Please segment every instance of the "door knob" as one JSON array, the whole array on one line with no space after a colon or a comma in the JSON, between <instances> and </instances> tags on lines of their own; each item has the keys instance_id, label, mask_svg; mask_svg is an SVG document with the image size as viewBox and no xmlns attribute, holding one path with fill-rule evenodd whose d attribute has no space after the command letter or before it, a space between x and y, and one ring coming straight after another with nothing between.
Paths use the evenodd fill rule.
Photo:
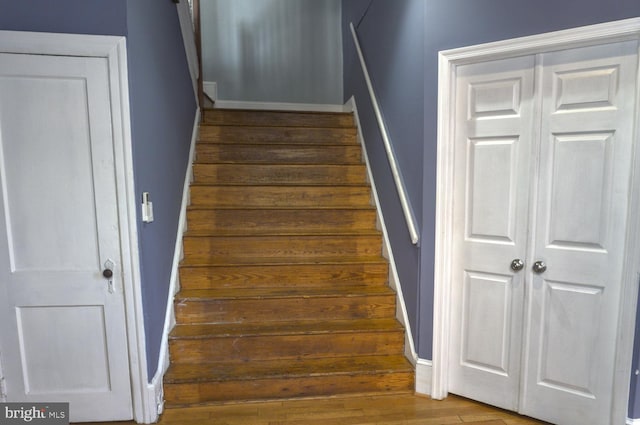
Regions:
<instances>
[{"instance_id":1,"label":"door knob","mask_svg":"<svg viewBox=\"0 0 640 425\"><path fill-rule=\"evenodd\" d=\"M511 263L511 265L510 266L513 271L517 271L522 270L524 266L524 262L520 259L514 259Z\"/></svg>"},{"instance_id":2,"label":"door knob","mask_svg":"<svg viewBox=\"0 0 640 425\"><path fill-rule=\"evenodd\" d=\"M540 274L545 272L547 268L546 264L542 261L536 261L533 266L532 268L534 272Z\"/></svg>"},{"instance_id":3,"label":"door knob","mask_svg":"<svg viewBox=\"0 0 640 425\"><path fill-rule=\"evenodd\" d=\"M102 276L108 279L111 279L113 275L113 271L111 269L107 268L103 271Z\"/></svg>"}]
</instances>

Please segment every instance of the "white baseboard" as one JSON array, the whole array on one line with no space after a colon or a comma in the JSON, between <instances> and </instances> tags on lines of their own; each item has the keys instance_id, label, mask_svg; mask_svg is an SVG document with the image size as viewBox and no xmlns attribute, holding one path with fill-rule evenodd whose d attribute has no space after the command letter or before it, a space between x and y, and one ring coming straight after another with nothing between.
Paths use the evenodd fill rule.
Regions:
<instances>
[{"instance_id":1,"label":"white baseboard","mask_svg":"<svg viewBox=\"0 0 640 425\"><path fill-rule=\"evenodd\" d=\"M417 368L418 356L415 348L411 326L409 321L396 264L381 208L374 179L372 173L362 132L355 98L351 97L342 107L343 112L353 112L357 129L358 139L362 147L367 170L368 179L372 187L373 200L376 207L378 223L383 235L383 254L389 261L389 285L395 290L397 304L396 317L403 325L405 329L405 357Z\"/></svg>"},{"instance_id":2,"label":"white baseboard","mask_svg":"<svg viewBox=\"0 0 640 425\"><path fill-rule=\"evenodd\" d=\"M221 109L237 109L260 110L296 111L321 112L344 112L344 105L324 104L289 103L273 102L263 102L241 101L224 100L216 99L214 107Z\"/></svg>"},{"instance_id":3,"label":"white baseboard","mask_svg":"<svg viewBox=\"0 0 640 425\"><path fill-rule=\"evenodd\" d=\"M424 395L431 395L432 375L432 361L422 359L418 359L417 363L416 368L415 390L417 394Z\"/></svg>"},{"instance_id":4,"label":"white baseboard","mask_svg":"<svg viewBox=\"0 0 640 425\"><path fill-rule=\"evenodd\" d=\"M216 102L217 98L217 82L210 82L204 81L203 84L203 90L206 95L213 101Z\"/></svg>"},{"instance_id":5,"label":"white baseboard","mask_svg":"<svg viewBox=\"0 0 640 425\"><path fill-rule=\"evenodd\" d=\"M640 425L640 418L633 419L629 418L627 418L626 423L628 425Z\"/></svg>"},{"instance_id":6,"label":"white baseboard","mask_svg":"<svg viewBox=\"0 0 640 425\"><path fill-rule=\"evenodd\" d=\"M181 205L173 260L171 272L170 282L165 319L158 362L158 367L152 380L147 386L147 405L151 405L156 406L155 413L155 417L151 417L145 418L145 423L155 423L162 412L164 408L163 387L163 378L170 364L168 340L169 334L175 325L175 318L173 306L173 300L180 287L179 276L179 264L183 257L183 233L187 230L186 211L189 204L189 190L192 179L192 165L195 158L195 147L198 135L201 111L198 107L195 115L187 168L184 180L182 201Z\"/></svg>"}]
</instances>

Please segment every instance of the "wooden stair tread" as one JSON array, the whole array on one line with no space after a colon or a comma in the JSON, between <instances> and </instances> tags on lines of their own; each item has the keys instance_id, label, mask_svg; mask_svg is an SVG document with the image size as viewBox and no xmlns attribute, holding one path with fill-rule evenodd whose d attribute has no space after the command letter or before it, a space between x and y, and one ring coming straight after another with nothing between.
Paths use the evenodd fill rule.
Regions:
<instances>
[{"instance_id":1,"label":"wooden stair tread","mask_svg":"<svg viewBox=\"0 0 640 425\"><path fill-rule=\"evenodd\" d=\"M202 122L221 125L270 126L307 127L328 127L347 128L354 127L353 117L352 113L333 112L310 112L288 111L244 110L214 109L205 109L203 112L204 118Z\"/></svg>"},{"instance_id":2,"label":"wooden stair tread","mask_svg":"<svg viewBox=\"0 0 640 425\"><path fill-rule=\"evenodd\" d=\"M344 333L404 331L402 325L394 318L386 318L382 319L357 319L351 320L307 321L279 322L247 323L177 325L170 335L170 339L204 339L214 337L240 337L286 335L310 335Z\"/></svg>"},{"instance_id":3,"label":"wooden stair tread","mask_svg":"<svg viewBox=\"0 0 640 425\"><path fill-rule=\"evenodd\" d=\"M386 286L339 285L316 288L293 288L289 287L281 288L228 288L206 289L182 290L176 294L175 299L178 303L189 301L219 300L230 299L271 299L300 298L326 298L339 297L344 298L361 297L375 295L385 295L394 294L393 290Z\"/></svg>"},{"instance_id":4,"label":"wooden stair tread","mask_svg":"<svg viewBox=\"0 0 640 425\"><path fill-rule=\"evenodd\" d=\"M205 261L197 261L187 257L181 262L181 266L193 267L202 266L225 266L234 265L238 266L251 265L291 265L314 264L335 264L337 265L345 263L380 263L382 257L374 256L360 256L348 257L342 256L340 257L318 257L316 262L309 258L299 257L255 257L247 258L243 257L227 258L210 258Z\"/></svg>"},{"instance_id":5,"label":"wooden stair tread","mask_svg":"<svg viewBox=\"0 0 640 425\"><path fill-rule=\"evenodd\" d=\"M246 362L241 363L235 362L203 363L199 364L172 364L164 377L167 384L215 381L249 381L257 379L273 379L277 378L294 379L301 377L347 375L367 375L397 372L406 372L413 373L413 367L402 355L395 356L362 356L290 360L270 360Z\"/></svg>"},{"instance_id":6,"label":"wooden stair tread","mask_svg":"<svg viewBox=\"0 0 640 425\"><path fill-rule=\"evenodd\" d=\"M268 144L251 144L238 142L233 144L227 143L202 143L197 146L195 164L208 164L212 163L227 164L263 164L268 163L308 165L317 164L361 164L363 160L361 147L357 145L332 144L328 143L319 146L315 144L284 144L280 145Z\"/></svg>"},{"instance_id":7,"label":"wooden stair tread","mask_svg":"<svg viewBox=\"0 0 640 425\"><path fill-rule=\"evenodd\" d=\"M361 236L380 235L380 231L374 230L355 230L335 231L329 232L321 230L307 230L303 228L299 229L293 228L289 230L275 229L254 230L256 229L249 229L227 230L223 229L205 230L190 230L184 233L184 237L211 237L220 236L229 237L236 236L240 237L245 236L325 236L329 235L338 236Z\"/></svg>"},{"instance_id":8,"label":"wooden stair tread","mask_svg":"<svg viewBox=\"0 0 640 425\"><path fill-rule=\"evenodd\" d=\"M321 146L325 144L332 145L360 145L356 137L357 133L356 128L302 128L254 126L253 127L209 125L200 125L198 145L209 143L226 144L246 143L275 145L282 144L298 144L307 145L311 144Z\"/></svg>"}]
</instances>

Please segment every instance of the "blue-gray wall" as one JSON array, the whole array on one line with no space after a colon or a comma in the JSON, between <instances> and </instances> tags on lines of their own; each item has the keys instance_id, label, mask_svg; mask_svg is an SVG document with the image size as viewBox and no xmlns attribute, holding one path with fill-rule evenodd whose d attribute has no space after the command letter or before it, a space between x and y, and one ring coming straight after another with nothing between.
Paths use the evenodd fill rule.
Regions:
<instances>
[{"instance_id":1,"label":"blue-gray wall","mask_svg":"<svg viewBox=\"0 0 640 425\"><path fill-rule=\"evenodd\" d=\"M341 0L201 0L201 10L204 81L217 82L218 98L223 100L338 104L342 101L342 64L340 24Z\"/></svg>"},{"instance_id":2,"label":"blue-gray wall","mask_svg":"<svg viewBox=\"0 0 640 425\"><path fill-rule=\"evenodd\" d=\"M187 65L175 4L170 0L0 0L0 30L10 30L127 36L127 44L134 169L136 194L139 200L143 191L150 191L154 205L155 222L147 225L141 222L140 202L137 206L143 301L149 379L156 372L165 315L170 275L177 230L179 211L196 106Z\"/></svg>"},{"instance_id":3,"label":"blue-gray wall","mask_svg":"<svg viewBox=\"0 0 640 425\"><path fill-rule=\"evenodd\" d=\"M432 359L433 280L436 172L437 88L437 52L442 50L632 17L640 16L640 0L544 0L533 2L506 0L343 0L344 99L355 94L377 185L387 224L391 229L393 250L398 266L419 356L425 359ZM359 24L357 30L371 76L381 104L414 210L421 218L421 245L418 254L407 238L396 192L391 185L391 178L382 147L348 28L349 21ZM640 400L636 400L637 380L632 376L631 416L640 416ZM419 271L408 271L417 262Z\"/></svg>"},{"instance_id":4,"label":"blue-gray wall","mask_svg":"<svg viewBox=\"0 0 640 425\"><path fill-rule=\"evenodd\" d=\"M176 6L171 0L127 0L127 37L133 153L136 193L139 197L138 208L139 237L142 283L149 379L156 373L169 290L170 278L185 176L196 107L195 99L180 29ZM148 224L141 223L141 192L149 192L153 203L155 222Z\"/></svg>"}]
</instances>

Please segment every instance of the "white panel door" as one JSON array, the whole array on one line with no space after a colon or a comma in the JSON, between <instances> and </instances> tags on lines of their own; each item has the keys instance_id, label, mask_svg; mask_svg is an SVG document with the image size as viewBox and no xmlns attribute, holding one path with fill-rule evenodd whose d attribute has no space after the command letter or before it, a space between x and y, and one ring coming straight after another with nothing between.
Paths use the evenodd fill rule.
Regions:
<instances>
[{"instance_id":1,"label":"white panel door","mask_svg":"<svg viewBox=\"0 0 640 425\"><path fill-rule=\"evenodd\" d=\"M540 83L542 99L538 190L536 206L536 223L530 262L544 261L547 270L538 274L528 268L530 292L526 333L529 337L525 355L526 373L523 388L521 411L554 423L584 425L608 424L610 420L622 279L633 144L633 125L638 45L635 41L545 54L540 57Z\"/></svg>"},{"instance_id":2,"label":"white panel door","mask_svg":"<svg viewBox=\"0 0 640 425\"><path fill-rule=\"evenodd\" d=\"M522 344L522 311L524 299L524 271L511 269L511 261L516 261L514 268L523 267L526 258L528 227L528 192L531 170L531 147L533 116L534 59L532 56L463 66L458 68L455 141L455 156L454 249L452 299L459 301L452 305L449 391L511 410L517 409L520 380L520 351Z\"/></svg>"},{"instance_id":3,"label":"white panel door","mask_svg":"<svg viewBox=\"0 0 640 425\"><path fill-rule=\"evenodd\" d=\"M453 259L452 263L449 391L561 425L605 425L611 422L614 375L631 181L638 51L638 43L633 41L460 66L456 78L456 101ZM516 271L509 267L512 259L523 259L524 268Z\"/></svg>"},{"instance_id":4,"label":"white panel door","mask_svg":"<svg viewBox=\"0 0 640 425\"><path fill-rule=\"evenodd\" d=\"M132 419L132 408L121 270L121 259L107 60L99 58L12 54L0 54L0 348L5 376L8 401L41 402L70 402L71 421ZM111 282L102 275L105 267L113 270Z\"/></svg>"}]
</instances>

